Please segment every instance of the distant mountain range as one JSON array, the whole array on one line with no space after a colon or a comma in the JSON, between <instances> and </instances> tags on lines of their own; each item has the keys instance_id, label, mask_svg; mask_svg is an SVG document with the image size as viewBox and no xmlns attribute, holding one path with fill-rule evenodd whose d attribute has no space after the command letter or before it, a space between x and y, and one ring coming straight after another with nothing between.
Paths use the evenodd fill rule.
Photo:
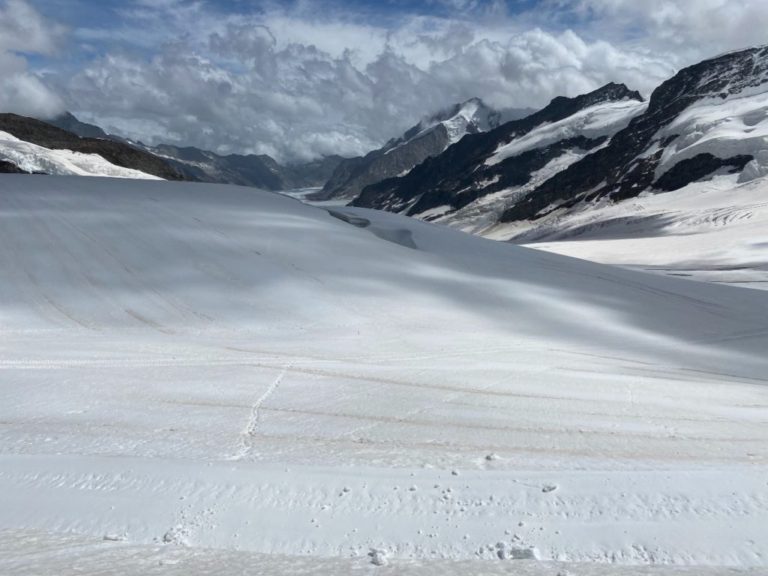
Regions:
<instances>
[{"instance_id":1,"label":"distant mountain range","mask_svg":"<svg viewBox=\"0 0 768 576\"><path fill-rule=\"evenodd\" d=\"M234 154L223 156L213 152L191 147L179 147L168 145L160 145L152 147L142 146L148 151L164 159L188 179L196 181L251 186L274 191L280 191L301 188L310 188L322 186L344 159L339 156L329 156L313 162L294 165L281 165L268 155L244 155Z\"/></svg>"},{"instance_id":2,"label":"distant mountain range","mask_svg":"<svg viewBox=\"0 0 768 576\"><path fill-rule=\"evenodd\" d=\"M183 180L183 175L164 160L153 154L117 140L100 137L82 137L72 132L39 120L13 114L0 114L0 132L4 132L20 142L9 142L4 146L0 144L0 160L13 165L21 172L37 172L63 174L87 174L95 170L95 174L134 176L133 172L120 171L119 168L169 180ZM69 156L47 152L68 150Z\"/></svg>"},{"instance_id":3,"label":"distant mountain range","mask_svg":"<svg viewBox=\"0 0 768 576\"><path fill-rule=\"evenodd\" d=\"M343 158L336 156L329 156L313 162L287 166L278 163L268 155L222 155L192 147L179 147L168 145L149 146L108 133L98 126L82 122L69 112L45 121L9 114L0 115L0 131L6 132L22 141L53 150L66 150L88 154L98 154L111 164L166 179L220 183L250 186L276 191L300 188L320 187L326 182ZM7 153L5 159L0 145L0 171L71 173L67 166L55 162L47 155L36 149L33 155L26 149L16 152L15 159L25 156L26 162L20 161L28 170L14 163Z\"/></svg>"},{"instance_id":4,"label":"distant mountain range","mask_svg":"<svg viewBox=\"0 0 768 576\"><path fill-rule=\"evenodd\" d=\"M648 102L623 85L612 84L576 98L556 98L545 108L525 118L502 125L485 133L470 134L400 177L388 179L366 186L352 205L387 210L459 227L465 230L502 239L514 238L522 229L543 225L555 227L572 213L585 210L599 202L627 200L646 192L669 192L720 174L733 174L741 183L768 174L768 47L759 47L718 56L682 70L655 90Z\"/></svg>"},{"instance_id":5,"label":"distant mountain range","mask_svg":"<svg viewBox=\"0 0 768 576\"><path fill-rule=\"evenodd\" d=\"M324 185L343 158L339 156L329 156L313 162L288 165L282 165L267 155L220 155L213 152L193 147L182 147L164 144L150 147L140 142L134 143L118 136L107 134L97 126L81 122L70 113L66 113L53 119L46 121L59 127L85 137L108 138L130 143L135 146L162 158L188 180L250 186L276 191L300 188L318 187Z\"/></svg>"},{"instance_id":6,"label":"distant mountain range","mask_svg":"<svg viewBox=\"0 0 768 576\"><path fill-rule=\"evenodd\" d=\"M529 184L549 175L553 167L548 168L555 160L554 170L560 169L606 143L613 131L628 124L631 116L642 108L643 100L639 93L631 91L622 85L610 84L591 93L574 98L557 97L543 109L524 118L506 123L487 132L470 135L449 147L445 152L427 160L404 176L383 181L365 188L353 205L388 210L426 218L442 216L465 208L490 195L518 194Z\"/></svg>"},{"instance_id":7,"label":"distant mountain range","mask_svg":"<svg viewBox=\"0 0 768 576\"><path fill-rule=\"evenodd\" d=\"M67 173L72 162L89 171L79 158L52 159L24 144L98 155L111 165L98 169L132 178L132 170L158 177L254 186L274 191L323 186L309 199L350 201L353 206L397 212L500 239L540 237L532 228L548 229L599 202L617 202L643 194L673 191L717 175L730 174L741 183L768 175L768 46L724 54L684 69L655 90L648 101L622 84L611 83L592 92L571 98L557 97L541 110L498 112L475 97L422 120L403 134L364 156L345 159L335 155L302 165L283 166L267 155L222 155L195 148L166 145L150 146L120 138L67 113L46 123L9 114L0 115L0 130L21 141L0 145L0 171L49 171Z\"/></svg>"},{"instance_id":8,"label":"distant mountain range","mask_svg":"<svg viewBox=\"0 0 768 576\"><path fill-rule=\"evenodd\" d=\"M506 121L526 115L530 111L513 109L500 112L489 107L480 98L473 98L422 120L398 138L392 139L384 146L361 157L352 158L341 162L325 185L322 191L309 197L314 200L346 199L351 200L358 196L365 187L393 177L402 176L427 159L441 153L468 134L478 134L495 128Z\"/></svg>"}]
</instances>

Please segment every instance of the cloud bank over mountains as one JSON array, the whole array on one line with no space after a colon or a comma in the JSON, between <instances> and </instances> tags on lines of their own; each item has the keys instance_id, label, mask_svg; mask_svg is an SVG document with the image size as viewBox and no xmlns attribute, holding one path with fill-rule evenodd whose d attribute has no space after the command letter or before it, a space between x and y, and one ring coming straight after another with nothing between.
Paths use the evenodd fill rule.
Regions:
<instances>
[{"instance_id":1,"label":"cloud bank over mountains","mask_svg":"<svg viewBox=\"0 0 768 576\"><path fill-rule=\"evenodd\" d=\"M306 160L329 154L357 155L376 147L435 110L478 95L494 107L537 107L558 95L578 95L613 80L647 93L681 66L728 49L764 42L759 33L768 26L768 7L763 0L559 0L492 2L457 0L433 0L413 9L414 3L380 3L284 2L245 7L245 3L177 0L135 0L102 6L100 14L87 14L88 2L81 0L0 0L0 74L9 79L0 90L0 105L4 110L45 116L66 108L111 130L143 141L190 144L220 152L267 153L283 161ZM62 2L75 6L63 17Z\"/></svg>"}]
</instances>

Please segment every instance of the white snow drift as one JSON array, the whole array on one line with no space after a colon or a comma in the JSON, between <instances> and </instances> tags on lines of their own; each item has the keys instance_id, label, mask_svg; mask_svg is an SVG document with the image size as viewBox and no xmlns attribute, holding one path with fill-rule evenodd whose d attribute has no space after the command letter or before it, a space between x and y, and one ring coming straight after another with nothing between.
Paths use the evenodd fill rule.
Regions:
<instances>
[{"instance_id":1,"label":"white snow drift","mask_svg":"<svg viewBox=\"0 0 768 576\"><path fill-rule=\"evenodd\" d=\"M190 184L6 175L0 178L0 473L0 568L18 573L18 566L68 573L62 562L106 573L182 573L232 569L248 564L263 573L344 573L363 567L405 574L414 566L439 574L496 573L511 561L521 574L631 574L635 564L711 565L697 573L716 574L725 566L758 572L766 567L768 508L768 403L767 398L768 294L627 271L490 241L390 214L340 208L334 214L279 196L243 188ZM572 562L617 563L624 568L576 565Z\"/></svg>"}]
</instances>

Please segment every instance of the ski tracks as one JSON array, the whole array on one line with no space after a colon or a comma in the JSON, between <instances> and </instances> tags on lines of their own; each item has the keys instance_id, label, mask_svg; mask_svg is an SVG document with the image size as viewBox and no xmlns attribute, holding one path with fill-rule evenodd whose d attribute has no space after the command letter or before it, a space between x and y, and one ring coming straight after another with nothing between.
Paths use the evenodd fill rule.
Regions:
<instances>
[{"instance_id":1,"label":"ski tracks","mask_svg":"<svg viewBox=\"0 0 768 576\"><path fill-rule=\"evenodd\" d=\"M291 364L285 366L274 380L270 384L264 393L259 396L252 404L248 420L240 436L240 445L236 453L229 459L236 460L241 460L246 458L252 453L253 447L254 439L258 434L261 422L261 406L277 391L285 377L292 367Z\"/></svg>"}]
</instances>

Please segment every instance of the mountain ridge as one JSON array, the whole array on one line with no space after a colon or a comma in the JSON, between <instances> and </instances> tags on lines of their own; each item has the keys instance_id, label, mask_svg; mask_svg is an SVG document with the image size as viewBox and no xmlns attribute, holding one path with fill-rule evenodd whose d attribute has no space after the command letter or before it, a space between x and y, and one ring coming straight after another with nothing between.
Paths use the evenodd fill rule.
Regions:
<instances>
[{"instance_id":1,"label":"mountain ridge","mask_svg":"<svg viewBox=\"0 0 768 576\"><path fill-rule=\"evenodd\" d=\"M0 113L0 130L7 133L20 140L51 150L68 150L85 154L95 154L116 166L141 172L167 180L184 180L183 175L157 156L124 143L110 139L83 137L43 121L10 113Z\"/></svg>"},{"instance_id":2,"label":"mountain ridge","mask_svg":"<svg viewBox=\"0 0 768 576\"><path fill-rule=\"evenodd\" d=\"M529 181L532 173L542 168L557 155L572 147L588 150L605 143L605 136L590 138L577 136L554 147L550 146L540 154L529 154L521 160L511 158L492 166L485 164L499 148L529 133L539 126L568 118L576 113L604 103L631 100L642 103L642 96L623 85L610 83L594 91L572 98L556 97L544 108L524 118L505 123L485 133L470 135L448 148L441 154L425 161L402 178L394 178L369 186L352 202L353 206L402 211L412 216L448 204L453 209L459 209L483 196L502 190L506 187L523 185Z\"/></svg>"},{"instance_id":3,"label":"mountain ridge","mask_svg":"<svg viewBox=\"0 0 768 576\"><path fill-rule=\"evenodd\" d=\"M472 98L424 118L398 138L393 138L381 148L370 152L364 156L342 162L321 191L311 196L312 200L354 199L369 185L373 185L386 179L403 175L427 159L437 155L469 134L482 133L497 127L507 118L512 118L523 112L519 110L497 111L488 106L479 98Z\"/></svg>"},{"instance_id":4,"label":"mountain ridge","mask_svg":"<svg viewBox=\"0 0 768 576\"><path fill-rule=\"evenodd\" d=\"M715 97L724 101L748 88L758 87L766 82L768 73L768 46L729 53L685 68L663 83L652 93L647 111L614 136L610 145L561 172L529 195L526 199L505 211L500 221L507 222L544 216L542 211L554 202L566 208L581 200L594 200L604 197L622 201L652 187L658 178L656 171L663 153L680 135L671 134L662 140L653 140L656 134L671 123L691 105L706 98ZM645 158L638 157L649 149L655 144L659 145ZM734 76L741 76L743 81L732 83ZM755 66L754 57L762 58L762 62ZM735 166L741 165L742 158L735 158Z\"/></svg>"}]
</instances>

